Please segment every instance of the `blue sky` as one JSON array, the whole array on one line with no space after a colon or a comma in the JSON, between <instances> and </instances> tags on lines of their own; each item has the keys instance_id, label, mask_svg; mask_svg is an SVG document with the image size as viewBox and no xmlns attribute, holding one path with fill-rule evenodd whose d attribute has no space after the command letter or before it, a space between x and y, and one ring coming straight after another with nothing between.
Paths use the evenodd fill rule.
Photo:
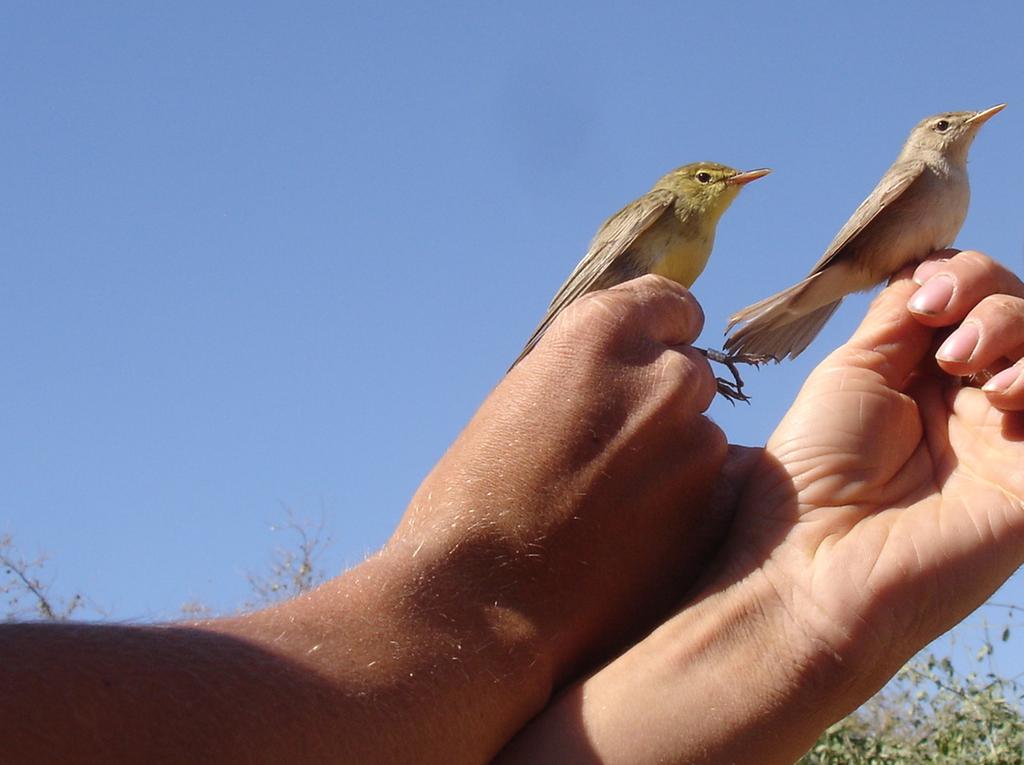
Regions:
<instances>
[{"instance_id":1,"label":"blue sky","mask_svg":"<svg viewBox=\"0 0 1024 765\"><path fill-rule=\"evenodd\" d=\"M500 377L602 220L677 165L706 158L743 168L771 166L775 174L747 188L722 221L712 263L694 287L708 318L705 341L717 346L728 314L801 277L892 160L913 123L930 113L1010 102L1009 108L985 126L971 153L972 209L957 244L986 251L1019 271L1024 250L1024 182L1018 169L1024 121L1024 13L1016 3L572 3L306 4L303 3L6 3L0 33L0 250L4 270L0 283L0 531L13 533L23 552L47 551L57 590L81 588L118 620L162 618L193 597L225 610L246 599L245 571L262 569L276 540L267 530L288 505L300 516L325 515L334 540L328 566L352 565L385 540L416 486ZM851 332L867 301L850 299L802 358L749 376L750 408L716 402L711 411L735 443L763 443L813 365ZM1024 604L1019 585L1000 597Z\"/></svg>"}]
</instances>

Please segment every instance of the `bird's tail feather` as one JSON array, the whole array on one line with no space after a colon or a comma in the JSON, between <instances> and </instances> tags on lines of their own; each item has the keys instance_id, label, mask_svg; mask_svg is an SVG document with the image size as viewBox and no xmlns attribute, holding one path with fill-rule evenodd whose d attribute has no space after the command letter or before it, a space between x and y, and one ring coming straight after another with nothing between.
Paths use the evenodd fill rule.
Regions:
<instances>
[{"instance_id":1,"label":"bird's tail feather","mask_svg":"<svg viewBox=\"0 0 1024 765\"><path fill-rule=\"evenodd\" d=\"M727 340L726 349L731 353L740 353L773 357L777 362L787 357L794 358L804 351L838 307L842 300L838 300L819 308L786 324L773 327L760 327L749 325L744 327Z\"/></svg>"},{"instance_id":2,"label":"bird's tail feather","mask_svg":"<svg viewBox=\"0 0 1024 765\"><path fill-rule=\"evenodd\" d=\"M726 340L725 347L728 352L767 356L779 361L787 357L794 358L810 344L841 303L841 298L802 315L792 310L794 302L802 295L819 274L815 274L796 285L739 311L731 317L726 332L739 323L745 323Z\"/></svg>"}]
</instances>

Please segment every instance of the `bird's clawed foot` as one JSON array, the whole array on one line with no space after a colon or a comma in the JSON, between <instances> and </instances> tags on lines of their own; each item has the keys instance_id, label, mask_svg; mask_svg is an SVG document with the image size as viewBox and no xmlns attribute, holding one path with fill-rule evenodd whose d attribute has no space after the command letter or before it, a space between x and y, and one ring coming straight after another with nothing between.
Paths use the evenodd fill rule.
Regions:
<instances>
[{"instance_id":1,"label":"bird's clawed foot","mask_svg":"<svg viewBox=\"0 0 1024 765\"><path fill-rule=\"evenodd\" d=\"M772 359L774 357L751 354L728 354L722 351L710 349L699 349L709 361L718 363L727 367L733 378L731 381L716 376L717 389L720 394L733 404L737 401L749 403L750 397L743 392L743 381L736 364L748 364L756 367Z\"/></svg>"}]
</instances>

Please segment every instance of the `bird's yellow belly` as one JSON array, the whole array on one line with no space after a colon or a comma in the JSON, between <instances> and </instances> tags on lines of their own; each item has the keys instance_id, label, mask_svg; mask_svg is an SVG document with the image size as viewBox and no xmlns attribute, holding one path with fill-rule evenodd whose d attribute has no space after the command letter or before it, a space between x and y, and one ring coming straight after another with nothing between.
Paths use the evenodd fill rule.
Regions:
<instances>
[{"instance_id":1,"label":"bird's yellow belly","mask_svg":"<svg viewBox=\"0 0 1024 765\"><path fill-rule=\"evenodd\" d=\"M677 236L664 243L661 255L655 262L651 272L668 278L689 287L693 284L705 268L711 252L713 242L709 239L699 238L690 240L681 236Z\"/></svg>"}]
</instances>

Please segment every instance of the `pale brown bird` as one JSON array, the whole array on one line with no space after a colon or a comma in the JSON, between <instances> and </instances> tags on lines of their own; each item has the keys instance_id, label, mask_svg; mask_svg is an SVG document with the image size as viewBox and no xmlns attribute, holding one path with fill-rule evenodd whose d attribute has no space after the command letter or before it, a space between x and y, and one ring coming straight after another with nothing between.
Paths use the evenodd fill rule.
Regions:
<instances>
[{"instance_id":1,"label":"pale brown bird","mask_svg":"<svg viewBox=\"0 0 1024 765\"><path fill-rule=\"evenodd\" d=\"M743 323L726 341L725 348L731 354L773 359L794 358L808 346L847 294L872 288L909 263L952 245L966 217L970 196L967 169L968 150L980 126L1007 105L1001 104L982 111L942 113L925 119L914 127L900 154L870 195L862 202L803 281L732 315L725 332Z\"/></svg>"}]
</instances>

